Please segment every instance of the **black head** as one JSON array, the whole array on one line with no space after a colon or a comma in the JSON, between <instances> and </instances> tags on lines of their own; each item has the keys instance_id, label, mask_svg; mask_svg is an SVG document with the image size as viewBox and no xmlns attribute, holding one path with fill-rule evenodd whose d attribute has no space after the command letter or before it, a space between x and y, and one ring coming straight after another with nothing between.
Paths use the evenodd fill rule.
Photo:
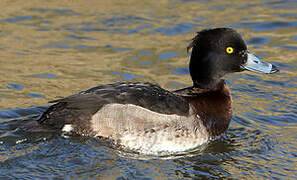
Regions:
<instances>
[{"instance_id":1,"label":"black head","mask_svg":"<svg viewBox=\"0 0 297 180\"><path fill-rule=\"evenodd\" d=\"M248 52L247 47L244 41L239 33L234 30L230 28L217 28L211 29L203 30L197 33L197 36L193 38L193 40L189 46L188 49L192 48L192 52L190 62L190 73L195 87L206 88L215 88L220 81L223 76L228 73L239 72L245 70L250 70L265 73L272 73L277 71L274 66L268 63L262 62L257 58L253 55Z\"/></svg>"}]
</instances>

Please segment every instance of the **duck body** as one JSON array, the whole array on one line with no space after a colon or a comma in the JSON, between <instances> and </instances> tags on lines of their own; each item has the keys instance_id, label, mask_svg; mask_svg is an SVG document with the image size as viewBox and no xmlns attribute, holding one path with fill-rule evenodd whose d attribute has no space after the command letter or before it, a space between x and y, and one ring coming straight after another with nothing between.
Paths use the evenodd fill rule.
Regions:
<instances>
[{"instance_id":1,"label":"duck body","mask_svg":"<svg viewBox=\"0 0 297 180\"><path fill-rule=\"evenodd\" d=\"M52 105L41 117L38 122L42 126L65 131L70 131L83 136L104 137L116 142L116 144L134 151L146 154L155 154L153 155L181 152L193 149L198 146L209 140L217 137L224 133L228 127L232 115L231 98L228 88L223 81L217 90L208 90L191 87L171 92L163 89L156 85L149 83L130 83L118 83L100 86L79 93L63 99L55 100L56 104Z\"/></svg>"},{"instance_id":2,"label":"duck body","mask_svg":"<svg viewBox=\"0 0 297 180\"><path fill-rule=\"evenodd\" d=\"M249 52L245 43L239 34L231 28L216 28L201 31L194 37L192 42L187 49L192 49L189 67L191 77L193 82L193 86L171 92L151 83L133 82L124 82L98 86L64 98L52 101L53 105L48 108L41 116L39 120L23 125L24 129L32 131L61 131L72 132L84 136L107 138L122 147L142 154L159 155L167 155L181 153L195 148L204 143L221 136L228 128L232 116L231 95L222 77L227 74L246 70L269 74L279 71L274 65L261 61Z\"/></svg>"}]
</instances>

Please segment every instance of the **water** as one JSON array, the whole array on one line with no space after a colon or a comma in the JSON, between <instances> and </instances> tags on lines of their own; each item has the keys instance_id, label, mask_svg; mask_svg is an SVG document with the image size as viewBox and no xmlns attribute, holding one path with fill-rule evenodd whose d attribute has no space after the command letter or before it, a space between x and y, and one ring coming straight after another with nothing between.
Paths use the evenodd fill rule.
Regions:
<instances>
[{"instance_id":1,"label":"water","mask_svg":"<svg viewBox=\"0 0 297 180\"><path fill-rule=\"evenodd\" d=\"M121 179L214 179L221 178L244 179L297 179L297 104L296 100L297 92L297 2L293 0L258 0L240 1L214 0L210 1L198 0L124 1L40 1L1 1L0 24L0 142L0 179ZM230 127L225 137L205 145L195 152L179 157L145 159L128 155L111 148L108 142L90 138L62 136L48 133L26 133L17 128L20 122L37 118L48 106L48 101L69 95L97 85L120 81L148 81L158 83L163 87L172 90L191 85L187 65L189 61L186 51L186 45L199 29L220 26L234 27L243 35L249 46L250 51L267 61L273 62L281 71L273 76L244 72L226 76L227 82L232 92L234 113Z\"/></svg>"}]
</instances>

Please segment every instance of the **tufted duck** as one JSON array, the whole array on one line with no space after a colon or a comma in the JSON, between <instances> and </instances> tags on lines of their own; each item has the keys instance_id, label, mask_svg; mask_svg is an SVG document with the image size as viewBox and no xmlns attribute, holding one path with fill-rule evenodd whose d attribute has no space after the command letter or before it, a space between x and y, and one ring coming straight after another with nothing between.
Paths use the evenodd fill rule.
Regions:
<instances>
[{"instance_id":1,"label":"tufted duck","mask_svg":"<svg viewBox=\"0 0 297 180\"><path fill-rule=\"evenodd\" d=\"M274 65L261 61L247 50L247 46L239 33L230 28L216 28L199 31L187 48L192 50L189 67L191 77L193 81L193 86L170 92L154 84L139 82L124 82L98 86L64 98L52 101L52 105L42 114L39 120L24 125L25 129L36 131L54 130L72 132L84 136L108 138L120 146L143 154L158 155L181 153L195 148L203 143L220 136L227 130L232 114L230 93L222 77L228 73L239 72L246 70L269 74L279 71Z\"/></svg>"}]
</instances>

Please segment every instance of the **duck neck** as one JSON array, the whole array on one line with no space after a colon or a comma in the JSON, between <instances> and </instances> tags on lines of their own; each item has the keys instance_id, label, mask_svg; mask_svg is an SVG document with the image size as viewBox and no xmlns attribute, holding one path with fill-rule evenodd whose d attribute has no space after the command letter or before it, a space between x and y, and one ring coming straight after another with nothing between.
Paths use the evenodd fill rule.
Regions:
<instances>
[{"instance_id":1,"label":"duck neck","mask_svg":"<svg viewBox=\"0 0 297 180\"><path fill-rule=\"evenodd\" d=\"M198 80L193 80L193 86L194 88L207 89L214 90L220 88L221 86L225 81L222 79L204 79L206 78Z\"/></svg>"},{"instance_id":2,"label":"duck neck","mask_svg":"<svg viewBox=\"0 0 297 180\"><path fill-rule=\"evenodd\" d=\"M193 82L193 86L198 88L207 89L215 89L220 85L223 80L220 78L224 76L224 71L221 71L220 68L212 59L217 56L215 53L207 53L206 55L202 49L199 54L197 48L193 48L192 53L190 60L189 67L191 77Z\"/></svg>"}]
</instances>

